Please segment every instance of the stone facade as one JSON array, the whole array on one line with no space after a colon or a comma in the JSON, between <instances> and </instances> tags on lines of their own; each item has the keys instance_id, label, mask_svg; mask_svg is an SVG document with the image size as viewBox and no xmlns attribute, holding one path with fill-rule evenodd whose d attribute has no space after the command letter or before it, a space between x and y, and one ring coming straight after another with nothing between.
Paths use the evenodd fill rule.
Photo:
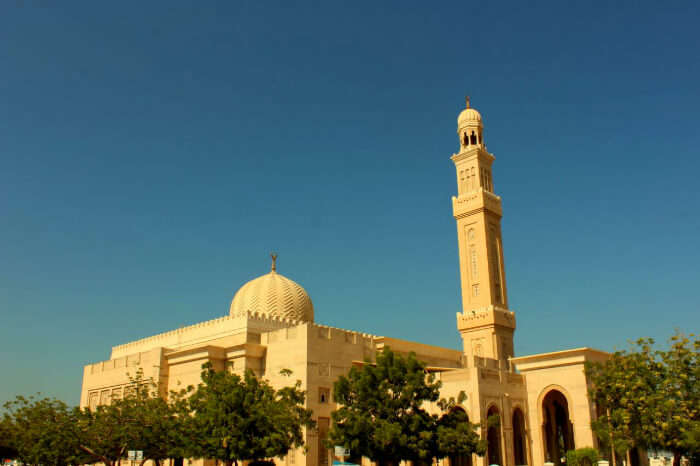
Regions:
<instances>
[{"instance_id":1,"label":"stone facade","mask_svg":"<svg viewBox=\"0 0 700 466\"><path fill-rule=\"evenodd\" d=\"M318 423L318 429L305 433L308 451L297 450L274 460L280 465L327 466L332 456L322 445L334 408L332 389L334 381L354 365L373 358L384 346L404 355L412 351L442 383L442 396L451 397L463 391L468 395L463 407L472 422L481 423L481 435L488 440L489 448L486 457L450 458L440 462L445 466L501 464L505 466L559 464L563 448L597 446L589 424L596 414L588 397L584 363L606 359L607 353L585 348L514 358L513 337L516 326L515 313L509 309L500 223L502 213L501 198L494 193L492 166L496 158L486 150L481 114L468 106L458 117L459 152L452 157L457 173L458 195L451 200L457 226L462 293L462 311L455 317L464 344L461 351L324 326L314 322L314 312L310 297L300 285L277 273L274 261L271 272L244 285L235 296L227 316L113 347L109 360L85 366L80 406L94 407L121 396L129 389L129 379L140 367L146 376L160 382L163 393L199 383L202 363L211 362L216 369L242 372L248 368L278 387L291 382L279 372L289 368L307 392L307 403ZM501 425L488 427L486 418L498 413Z\"/></svg>"}]
</instances>

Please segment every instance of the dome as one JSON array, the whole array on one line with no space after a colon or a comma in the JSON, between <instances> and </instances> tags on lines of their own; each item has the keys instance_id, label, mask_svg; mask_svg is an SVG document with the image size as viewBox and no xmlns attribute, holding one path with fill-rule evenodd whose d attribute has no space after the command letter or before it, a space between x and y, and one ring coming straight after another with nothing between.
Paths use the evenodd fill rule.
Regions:
<instances>
[{"instance_id":1,"label":"dome","mask_svg":"<svg viewBox=\"0 0 700 466\"><path fill-rule=\"evenodd\" d=\"M470 122L474 122L481 123L482 119L480 113L476 110L472 108L467 108L461 112L458 117L458 124L461 125Z\"/></svg>"},{"instance_id":2,"label":"dome","mask_svg":"<svg viewBox=\"0 0 700 466\"><path fill-rule=\"evenodd\" d=\"M265 315L308 322L313 322L314 316L312 301L304 288L292 280L276 272L274 258L271 272L247 282L237 291L231 303L230 314L234 315L240 312L248 311Z\"/></svg>"},{"instance_id":3,"label":"dome","mask_svg":"<svg viewBox=\"0 0 700 466\"><path fill-rule=\"evenodd\" d=\"M458 127L460 128L464 126L481 126L482 122L482 118L479 112L475 109L470 107L470 101L468 96L466 99L466 108L459 114L458 119Z\"/></svg>"}]
</instances>

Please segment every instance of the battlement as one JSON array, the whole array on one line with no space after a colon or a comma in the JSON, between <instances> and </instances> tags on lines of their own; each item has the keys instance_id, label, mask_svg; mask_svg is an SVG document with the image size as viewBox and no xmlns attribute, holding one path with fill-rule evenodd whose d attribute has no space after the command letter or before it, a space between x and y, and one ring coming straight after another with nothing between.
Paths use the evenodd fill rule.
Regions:
<instances>
[{"instance_id":1,"label":"battlement","mask_svg":"<svg viewBox=\"0 0 700 466\"><path fill-rule=\"evenodd\" d=\"M371 346L378 337L371 334L349 330L313 323L306 322L300 325L274 330L264 333L261 342L265 344L273 343L278 341L295 339L298 334L298 328L305 327L307 338L312 339L319 339L336 341L340 343L358 344L363 343L367 346Z\"/></svg>"},{"instance_id":2,"label":"battlement","mask_svg":"<svg viewBox=\"0 0 700 466\"><path fill-rule=\"evenodd\" d=\"M372 341L381 337L371 334L328 326L314 323L310 323L309 326L317 329L316 336L320 338L332 340L335 339L343 339L347 342L349 337L356 339L359 343L359 339L363 339Z\"/></svg>"},{"instance_id":3,"label":"battlement","mask_svg":"<svg viewBox=\"0 0 700 466\"><path fill-rule=\"evenodd\" d=\"M142 339L115 346L112 349L112 359L117 358L130 354L149 350L155 347L161 347L176 348L208 339L242 332L250 329L261 332L298 325L301 321L250 311L244 311L225 316L183 327Z\"/></svg>"},{"instance_id":4,"label":"battlement","mask_svg":"<svg viewBox=\"0 0 700 466\"><path fill-rule=\"evenodd\" d=\"M105 372L117 369L121 369L131 367L138 368L141 364L143 360L147 359L148 352L139 352L117 358L87 365L86 368L87 373L92 374Z\"/></svg>"}]
</instances>

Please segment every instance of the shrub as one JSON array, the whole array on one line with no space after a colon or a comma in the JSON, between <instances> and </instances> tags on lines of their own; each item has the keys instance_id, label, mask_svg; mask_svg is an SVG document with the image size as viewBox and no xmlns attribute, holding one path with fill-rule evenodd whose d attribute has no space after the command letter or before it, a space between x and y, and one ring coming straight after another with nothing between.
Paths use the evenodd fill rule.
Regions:
<instances>
[{"instance_id":1,"label":"shrub","mask_svg":"<svg viewBox=\"0 0 700 466\"><path fill-rule=\"evenodd\" d=\"M581 448L574 450L569 450L566 455L567 461L567 466L596 466L599 456L598 451L593 448L587 447L585 448Z\"/></svg>"}]
</instances>

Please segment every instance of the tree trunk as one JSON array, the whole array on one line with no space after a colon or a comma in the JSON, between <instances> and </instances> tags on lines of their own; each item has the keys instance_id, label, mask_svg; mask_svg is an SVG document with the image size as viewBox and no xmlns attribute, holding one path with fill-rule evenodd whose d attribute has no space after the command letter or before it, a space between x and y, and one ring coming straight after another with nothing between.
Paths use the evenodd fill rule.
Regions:
<instances>
[{"instance_id":1,"label":"tree trunk","mask_svg":"<svg viewBox=\"0 0 700 466\"><path fill-rule=\"evenodd\" d=\"M612 466L616 466L616 454L614 446L614 440L612 426L610 420L610 409L608 406L606 409L606 413L608 424L610 441L611 455L611 462Z\"/></svg>"},{"instance_id":2,"label":"tree trunk","mask_svg":"<svg viewBox=\"0 0 700 466\"><path fill-rule=\"evenodd\" d=\"M679 451L674 451L673 454L673 466L680 466L681 454L681 452Z\"/></svg>"},{"instance_id":3,"label":"tree trunk","mask_svg":"<svg viewBox=\"0 0 700 466\"><path fill-rule=\"evenodd\" d=\"M226 460L225 463L226 466L233 466L231 465L235 462L231 460Z\"/></svg>"},{"instance_id":4,"label":"tree trunk","mask_svg":"<svg viewBox=\"0 0 700 466\"><path fill-rule=\"evenodd\" d=\"M85 452L97 459L99 459L106 466L114 466L114 462L110 461L107 457L100 455L96 453L91 449L81 444L78 448Z\"/></svg>"},{"instance_id":5,"label":"tree trunk","mask_svg":"<svg viewBox=\"0 0 700 466\"><path fill-rule=\"evenodd\" d=\"M632 450L628 449L626 451L626 456L627 466L632 466L631 457L631 451Z\"/></svg>"}]
</instances>

